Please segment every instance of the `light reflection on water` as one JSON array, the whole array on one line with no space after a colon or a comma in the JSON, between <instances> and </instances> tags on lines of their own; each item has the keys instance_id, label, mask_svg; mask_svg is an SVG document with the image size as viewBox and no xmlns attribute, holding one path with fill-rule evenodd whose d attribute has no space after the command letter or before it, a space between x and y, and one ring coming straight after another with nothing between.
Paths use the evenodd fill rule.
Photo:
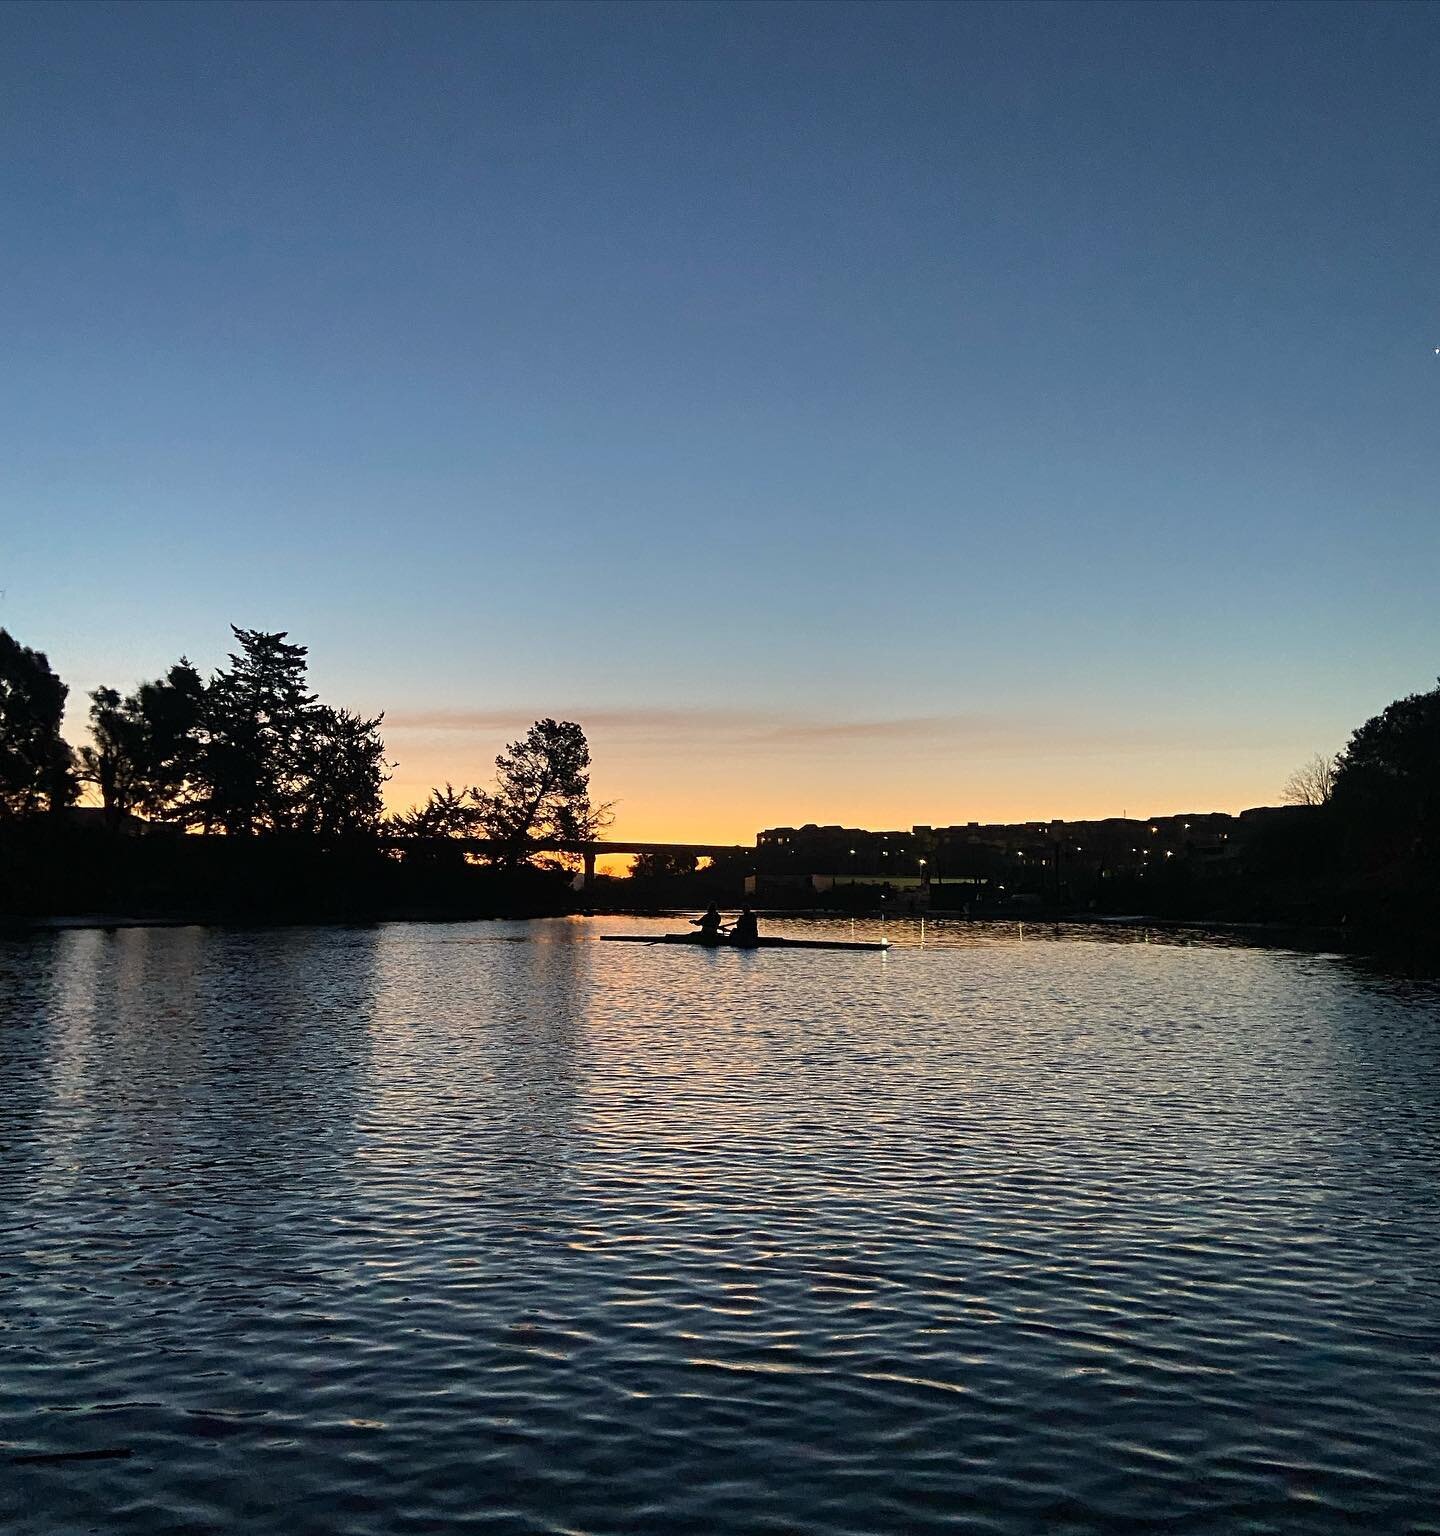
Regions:
<instances>
[{"instance_id":1,"label":"light reflection on water","mask_svg":"<svg viewBox=\"0 0 1440 1536\"><path fill-rule=\"evenodd\" d=\"M1305 1531L1438 1529L1434 1392L1440 1377L1440 999L1432 988L1368 977L1336 958L1114 934L940 924L889 923L890 955L672 950L595 943L598 933L675 925L612 919L366 929L78 931L0 943L0 1516L9 1531L493 1531L498 1532ZM37 1465L17 1457L90 1450L129 1451L126 1458ZM848 920L795 926L848 937Z\"/></svg>"}]
</instances>

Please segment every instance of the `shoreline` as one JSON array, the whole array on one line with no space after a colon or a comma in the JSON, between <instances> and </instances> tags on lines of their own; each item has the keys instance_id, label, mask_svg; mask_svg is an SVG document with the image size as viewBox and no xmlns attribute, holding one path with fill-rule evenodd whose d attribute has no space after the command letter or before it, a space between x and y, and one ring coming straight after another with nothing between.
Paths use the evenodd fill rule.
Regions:
<instances>
[{"instance_id":1,"label":"shoreline","mask_svg":"<svg viewBox=\"0 0 1440 1536\"><path fill-rule=\"evenodd\" d=\"M0 936L75 930L152 928L350 927L392 923L449 923L533 920L570 917L682 918L702 909L696 905L641 908L604 906L563 912L539 911L507 913L439 912L410 909L344 917L330 915L241 918L209 912L180 916L120 912L97 912L0 918ZM770 923L789 919L876 920L917 923L932 922L970 926L1091 927L1102 931L1148 929L1201 932L1274 939L1286 936L1348 949L1346 931L1330 925L1160 917L1141 914L1060 913L1056 914L985 913L963 916L957 913L893 912L876 909L850 912L821 908L754 908L758 917Z\"/></svg>"}]
</instances>

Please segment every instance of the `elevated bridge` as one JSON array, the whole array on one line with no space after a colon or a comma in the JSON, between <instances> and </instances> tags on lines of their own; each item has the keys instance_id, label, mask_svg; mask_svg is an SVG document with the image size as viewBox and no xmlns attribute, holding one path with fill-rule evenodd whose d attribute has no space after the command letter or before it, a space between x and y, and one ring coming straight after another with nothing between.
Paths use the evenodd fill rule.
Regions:
<instances>
[{"instance_id":1,"label":"elevated bridge","mask_svg":"<svg viewBox=\"0 0 1440 1536\"><path fill-rule=\"evenodd\" d=\"M583 862L582 888L594 880L596 859L608 855L673 854L715 859L739 855L753 856L758 852L755 845L661 842L645 840L599 840L591 842L572 840L541 839L526 844L528 852L557 852L580 856ZM459 849L469 854L491 856L504 852L507 845L499 840L482 838L410 838L390 836L381 838L382 845L402 849Z\"/></svg>"}]
</instances>

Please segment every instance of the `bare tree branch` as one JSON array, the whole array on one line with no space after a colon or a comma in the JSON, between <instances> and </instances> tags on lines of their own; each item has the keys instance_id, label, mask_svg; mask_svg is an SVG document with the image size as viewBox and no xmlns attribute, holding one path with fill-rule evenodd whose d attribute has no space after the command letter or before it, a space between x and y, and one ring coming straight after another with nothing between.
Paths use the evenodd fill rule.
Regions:
<instances>
[{"instance_id":1,"label":"bare tree branch","mask_svg":"<svg viewBox=\"0 0 1440 1536\"><path fill-rule=\"evenodd\" d=\"M1287 804L1301 806L1319 806L1329 802L1333 791L1335 778L1335 761L1317 752L1287 779L1282 792L1282 801Z\"/></svg>"}]
</instances>

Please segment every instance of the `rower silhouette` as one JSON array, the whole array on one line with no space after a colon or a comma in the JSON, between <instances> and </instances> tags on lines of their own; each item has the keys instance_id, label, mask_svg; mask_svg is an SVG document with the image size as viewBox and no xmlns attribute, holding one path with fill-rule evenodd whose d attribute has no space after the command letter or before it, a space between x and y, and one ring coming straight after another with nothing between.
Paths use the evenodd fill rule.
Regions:
<instances>
[{"instance_id":1,"label":"rower silhouette","mask_svg":"<svg viewBox=\"0 0 1440 1536\"><path fill-rule=\"evenodd\" d=\"M747 905L731 927L727 928L723 925L723 917L713 902L700 918L689 920L699 929L698 940L702 943L719 945L728 942L739 947L756 947L759 940L757 918Z\"/></svg>"},{"instance_id":2,"label":"rower silhouette","mask_svg":"<svg viewBox=\"0 0 1440 1536\"><path fill-rule=\"evenodd\" d=\"M709 943L720 943L723 937L722 918L717 906L712 902L707 910L700 918L691 920L692 924L699 927L701 941Z\"/></svg>"},{"instance_id":3,"label":"rower silhouette","mask_svg":"<svg viewBox=\"0 0 1440 1536\"><path fill-rule=\"evenodd\" d=\"M747 905L736 920L730 931L731 942L740 947L755 947L759 939L757 918Z\"/></svg>"}]
</instances>

